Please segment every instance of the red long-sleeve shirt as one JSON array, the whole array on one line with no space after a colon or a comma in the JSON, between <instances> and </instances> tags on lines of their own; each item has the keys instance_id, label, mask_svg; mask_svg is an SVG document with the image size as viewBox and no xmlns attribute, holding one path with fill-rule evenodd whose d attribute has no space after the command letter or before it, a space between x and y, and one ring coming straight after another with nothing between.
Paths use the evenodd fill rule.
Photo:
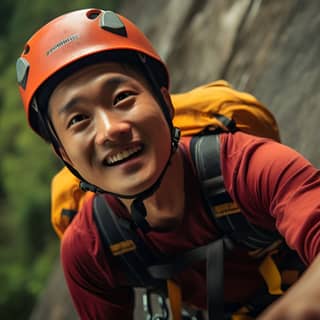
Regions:
<instances>
[{"instance_id":1,"label":"red long-sleeve shirt","mask_svg":"<svg viewBox=\"0 0 320 320\"><path fill-rule=\"evenodd\" d=\"M292 248L296 249L306 263L310 263L319 251L320 241L320 172L294 150L270 140L251 136L240 132L233 134L220 134L221 150L220 160L226 188L233 199L237 202L246 218L255 224L271 230L278 229ZM81 319L132 319L133 305L132 290L118 287L122 279L121 270L112 256L107 254L100 241L95 223L93 222L92 201L88 201L78 213L63 237L61 251L64 273L75 305ZM185 157L185 179L186 205L183 220L175 230L168 232L150 232L145 237L145 241L158 250L168 255L182 252L208 243L218 237L213 224L202 205L199 189L199 183L192 169L189 157ZM225 302L244 302L256 291L263 281L257 270L258 261L251 260L246 253L240 249L227 257L225 263ZM199 263L180 274L177 279L181 287L184 301L204 309L206 308L206 278L205 263ZM118 200L110 196L106 196L114 211L124 216L129 215ZM189 138L184 138L180 143L188 148Z\"/></svg>"}]
</instances>

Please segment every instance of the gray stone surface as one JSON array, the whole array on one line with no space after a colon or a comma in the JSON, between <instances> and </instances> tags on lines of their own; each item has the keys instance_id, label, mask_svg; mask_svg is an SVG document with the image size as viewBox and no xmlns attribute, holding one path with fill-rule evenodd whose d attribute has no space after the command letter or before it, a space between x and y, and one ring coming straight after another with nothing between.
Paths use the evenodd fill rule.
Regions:
<instances>
[{"instance_id":1,"label":"gray stone surface","mask_svg":"<svg viewBox=\"0 0 320 320\"><path fill-rule=\"evenodd\" d=\"M48 280L47 286L40 297L38 302L35 307L29 320L67 320L78 319L74 308L73 307L69 293L65 283L59 260L53 267L53 271Z\"/></svg>"},{"instance_id":2,"label":"gray stone surface","mask_svg":"<svg viewBox=\"0 0 320 320\"><path fill-rule=\"evenodd\" d=\"M131 1L127 0L119 11L133 20L146 32L161 55L167 62L172 75L172 91L176 92L189 89L203 83L221 78L227 79L235 88L251 92L273 111L280 125L283 142L298 150L316 165L320 166L318 122L320 118L320 110L319 106L320 92L319 88L320 78L319 66L320 48L319 36L320 32L320 0L187 0L139 0ZM76 319L64 282L61 271L57 265L54 270L47 287L33 313L31 320L69 320Z\"/></svg>"},{"instance_id":3,"label":"gray stone surface","mask_svg":"<svg viewBox=\"0 0 320 320\"><path fill-rule=\"evenodd\" d=\"M318 37L320 30L320 18L318 14L320 7L320 2L316 0L305 1L295 0L284 0L280 1L262 1L259 10L255 12L250 23L245 24L239 33L237 47L225 73L221 75L237 87L254 94L274 113L279 123L283 143L295 148L316 165L320 166L320 161L318 144L319 138L318 130L320 115L319 101L320 97L319 85L320 77L319 66L317 61L320 56L320 44Z\"/></svg>"}]
</instances>

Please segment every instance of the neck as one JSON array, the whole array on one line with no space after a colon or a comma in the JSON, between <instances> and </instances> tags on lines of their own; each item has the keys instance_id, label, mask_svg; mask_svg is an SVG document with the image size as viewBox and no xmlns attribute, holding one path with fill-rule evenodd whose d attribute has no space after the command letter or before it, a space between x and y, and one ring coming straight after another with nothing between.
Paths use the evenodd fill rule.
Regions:
<instances>
[{"instance_id":1,"label":"neck","mask_svg":"<svg viewBox=\"0 0 320 320\"><path fill-rule=\"evenodd\" d=\"M179 148L172 158L171 162L165 174L159 187L153 195L146 199L143 202L147 211L147 216L146 218L151 227L156 230L168 231L175 228L181 221L183 217L185 199L184 186L183 156ZM129 210L132 200L124 199L123 202Z\"/></svg>"}]
</instances>

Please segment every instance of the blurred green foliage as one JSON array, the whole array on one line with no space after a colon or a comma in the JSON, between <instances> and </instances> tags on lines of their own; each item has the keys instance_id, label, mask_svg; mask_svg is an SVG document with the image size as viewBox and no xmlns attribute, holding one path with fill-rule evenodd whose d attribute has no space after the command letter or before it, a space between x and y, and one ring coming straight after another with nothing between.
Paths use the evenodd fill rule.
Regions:
<instances>
[{"instance_id":1,"label":"blurred green foliage","mask_svg":"<svg viewBox=\"0 0 320 320\"><path fill-rule=\"evenodd\" d=\"M0 67L1 71L0 84L0 152L1 156L0 169L0 242L0 319L27 319L39 294L43 288L54 261L59 253L59 241L50 224L50 180L62 165L52 154L51 147L40 140L30 129L27 124L18 92L15 75L15 62L28 38L41 26L57 15L73 10L88 7L104 7L115 10L121 1L100 1L78 0L69 1L61 0L50 1L36 0L32 1L22 0L11 1L7 0L2 0L0 4Z\"/></svg>"}]
</instances>

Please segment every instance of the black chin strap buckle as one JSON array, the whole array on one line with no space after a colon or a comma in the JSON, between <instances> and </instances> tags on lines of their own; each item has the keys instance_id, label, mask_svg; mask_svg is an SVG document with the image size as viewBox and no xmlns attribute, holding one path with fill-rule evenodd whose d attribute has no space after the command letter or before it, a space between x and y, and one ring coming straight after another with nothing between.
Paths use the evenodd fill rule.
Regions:
<instances>
[{"instance_id":1,"label":"black chin strap buckle","mask_svg":"<svg viewBox=\"0 0 320 320\"><path fill-rule=\"evenodd\" d=\"M95 186L91 184L84 181L80 181L79 185L81 190L86 191L84 192L89 191L96 193L101 193L104 191Z\"/></svg>"},{"instance_id":2,"label":"black chin strap buckle","mask_svg":"<svg viewBox=\"0 0 320 320\"><path fill-rule=\"evenodd\" d=\"M145 218L147 214L145 207L142 200L138 198L134 200L131 205L131 214L135 225L142 230L143 234L144 233L150 232L151 228L149 224Z\"/></svg>"},{"instance_id":3,"label":"black chin strap buckle","mask_svg":"<svg viewBox=\"0 0 320 320\"><path fill-rule=\"evenodd\" d=\"M173 152L177 150L176 149L178 148L179 139L180 141L181 132L179 128L173 127L172 130L172 148Z\"/></svg>"}]
</instances>

